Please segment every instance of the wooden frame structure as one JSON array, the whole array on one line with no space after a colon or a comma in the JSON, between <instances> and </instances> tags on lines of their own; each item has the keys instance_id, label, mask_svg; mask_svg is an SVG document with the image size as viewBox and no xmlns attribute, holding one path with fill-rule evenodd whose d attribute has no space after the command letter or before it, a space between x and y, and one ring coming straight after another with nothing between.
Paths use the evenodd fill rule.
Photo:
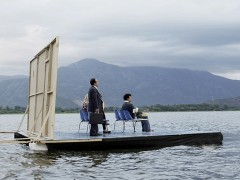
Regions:
<instances>
[{"instance_id":1,"label":"wooden frame structure","mask_svg":"<svg viewBox=\"0 0 240 180\"><path fill-rule=\"evenodd\" d=\"M42 137L50 139L54 139L54 131L55 115L56 93L57 79L58 61L59 41L59 37L57 37L44 48L30 61L29 82L28 110L28 115L27 130L29 138L34 138L34 137L38 139Z\"/></svg>"}]
</instances>

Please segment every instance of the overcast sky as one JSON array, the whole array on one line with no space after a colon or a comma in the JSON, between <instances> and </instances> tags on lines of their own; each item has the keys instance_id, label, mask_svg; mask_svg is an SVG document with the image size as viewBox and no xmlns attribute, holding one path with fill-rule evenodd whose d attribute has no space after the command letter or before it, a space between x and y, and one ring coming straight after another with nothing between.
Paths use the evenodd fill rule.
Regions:
<instances>
[{"instance_id":1,"label":"overcast sky","mask_svg":"<svg viewBox=\"0 0 240 180\"><path fill-rule=\"evenodd\" d=\"M157 66L164 67L185 68L195 70L204 70L233 79L240 79L240 0L0 0L0 20L1 24L0 33L0 75L28 74L29 68L29 61L45 46L58 35L60 37L59 62L59 66L65 66L85 58L94 58L107 63L122 66Z\"/></svg>"}]
</instances>

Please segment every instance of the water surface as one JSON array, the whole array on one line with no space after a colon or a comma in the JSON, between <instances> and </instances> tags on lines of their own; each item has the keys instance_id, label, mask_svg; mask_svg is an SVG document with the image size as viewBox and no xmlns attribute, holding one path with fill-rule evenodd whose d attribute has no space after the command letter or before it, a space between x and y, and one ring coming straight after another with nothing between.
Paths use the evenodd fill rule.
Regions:
<instances>
[{"instance_id":1,"label":"water surface","mask_svg":"<svg viewBox=\"0 0 240 180\"><path fill-rule=\"evenodd\" d=\"M31 151L27 146L15 144L0 144L0 179L104 179L120 179L124 180L135 179L214 179L240 179L239 157L240 147L240 112L164 112L162 113L150 113L150 122L153 129L162 133L169 132L176 132L217 131L222 131L224 138L223 145L219 146L214 145L197 147L193 146L178 146L159 149L122 150L106 151L87 151L79 152L67 151L37 152ZM72 133L78 131L79 118L79 114L56 114L56 130ZM13 131L17 129L22 118L22 115L0 115L0 131ZM0 135L1 139L10 139L14 135L5 133ZM113 129L114 115L108 112L107 117L112 120L110 128ZM132 126L130 122L125 129L132 131ZM119 123L115 129L121 131L122 127ZM137 131L141 131L141 126L137 125ZM86 130L83 124L82 131ZM25 122L22 128L25 128L26 124Z\"/></svg>"}]
</instances>

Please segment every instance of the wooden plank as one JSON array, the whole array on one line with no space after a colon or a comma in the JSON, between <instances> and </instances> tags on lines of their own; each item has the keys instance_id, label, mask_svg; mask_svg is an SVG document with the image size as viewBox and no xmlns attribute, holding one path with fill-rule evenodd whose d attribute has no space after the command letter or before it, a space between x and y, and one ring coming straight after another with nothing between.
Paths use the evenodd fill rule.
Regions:
<instances>
[{"instance_id":1,"label":"wooden plank","mask_svg":"<svg viewBox=\"0 0 240 180\"><path fill-rule=\"evenodd\" d=\"M100 142L103 140L101 139L81 139L77 140L78 139L74 140L41 140L38 142L46 144L57 143L78 143L93 142Z\"/></svg>"}]
</instances>

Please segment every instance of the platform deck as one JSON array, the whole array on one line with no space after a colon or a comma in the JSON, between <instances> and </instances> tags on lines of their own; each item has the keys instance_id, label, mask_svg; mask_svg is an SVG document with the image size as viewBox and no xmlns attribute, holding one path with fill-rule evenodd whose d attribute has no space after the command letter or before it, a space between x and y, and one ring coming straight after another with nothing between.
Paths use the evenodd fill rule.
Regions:
<instances>
[{"instance_id":1,"label":"platform deck","mask_svg":"<svg viewBox=\"0 0 240 180\"><path fill-rule=\"evenodd\" d=\"M194 145L198 146L212 144L222 145L223 136L221 132L196 132L168 134L164 133L152 132L146 133L138 132L140 133L126 132L125 133L119 132L113 132L110 134L104 134L100 136L89 136L89 134L85 133L71 132L73 133L63 132L55 132L55 140L41 140L40 143L46 144L49 150L78 150L76 151L89 150L123 149L142 148L160 148L172 146L183 145ZM15 139L20 138L27 137L23 134L19 133L15 133Z\"/></svg>"}]
</instances>

